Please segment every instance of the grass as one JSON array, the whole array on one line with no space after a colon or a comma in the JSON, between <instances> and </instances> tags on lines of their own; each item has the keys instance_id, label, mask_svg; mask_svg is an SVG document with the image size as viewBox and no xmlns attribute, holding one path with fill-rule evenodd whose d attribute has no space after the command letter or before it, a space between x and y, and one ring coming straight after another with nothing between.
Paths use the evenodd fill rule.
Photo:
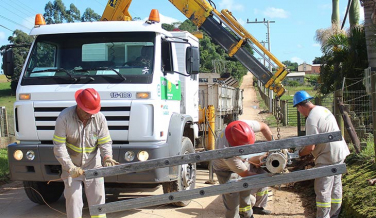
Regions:
<instances>
[{"instance_id":1,"label":"grass","mask_svg":"<svg viewBox=\"0 0 376 218\"><path fill-rule=\"evenodd\" d=\"M1 149L0 150L0 184L7 182L9 179L9 170L7 154L7 149L5 148Z\"/></svg>"},{"instance_id":2,"label":"grass","mask_svg":"<svg viewBox=\"0 0 376 218\"><path fill-rule=\"evenodd\" d=\"M315 91L313 86L295 86L297 87L291 86L285 86L286 91L284 95L281 98L281 100L287 100L292 101L293 99L294 94L298 91L299 91L303 90L308 92L310 95L314 97L315 96L317 91L316 90Z\"/></svg>"},{"instance_id":3,"label":"grass","mask_svg":"<svg viewBox=\"0 0 376 218\"><path fill-rule=\"evenodd\" d=\"M16 99L15 95L12 91L10 87L10 82L8 82L5 76L6 75L0 75L0 107L3 106L6 108L8 115L13 114L13 105Z\"/></svg>"},{"instance_id":4,"label":"grass","mask_svg":"<svg viewBox=\"0 0 376 218\"><path fill-rule=\"evenodd\" d=\"M351 144L350 145L351 154L346 158L347 169L348 173L343 176L343 208L341 213L341 217L367 218L376 217L376 206L374 202L376 203L375 186L369 186L366 179L376 178L376 172L375 153L374 146L373 137L366 140L367 147L362 150L360 154L357 154L353 151L355 150Z\"/></svg>"}]
</instances>

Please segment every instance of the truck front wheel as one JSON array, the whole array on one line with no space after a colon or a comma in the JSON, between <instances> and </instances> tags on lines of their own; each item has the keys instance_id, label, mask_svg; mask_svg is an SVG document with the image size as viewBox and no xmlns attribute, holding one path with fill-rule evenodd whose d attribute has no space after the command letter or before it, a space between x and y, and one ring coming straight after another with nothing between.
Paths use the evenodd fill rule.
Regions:
<instances>
[{"instance_id":1,"label":"truck front wheel","mask_svg":"<svg viewBox=\"0 0 376 218\"><path fill-rule=\"evenodd\" d=\"M163 190L165 194L168 193L186 190L190 190L195 188L196 176L196 163L188 163L190 164L186 164L180 165L178 167L178 177L177 181L167 182L168 183L163 183ZM195 151L193 145L190 139L186 137L183 137L182 142L182 150L181 154L183 155L196 152ZM175 206L182 207L187 206L191 201L192 200L188 200L186 201L175 202L171 204Z\"/></svg>"},{"instance_id":2,"label":"truck front wheel","mask_svg":"<svg viewBox=\"0 0 376 218\"><path fill-rule=\"evenodd\" d=\"M32 202L37 203L43 205L47 203L52 203L57 201L61 196L64 190L64 183L60 182L55 182L48 184L46 182L24 181L23 183L25 191L28 197Z\"/></svg>"}]
</instances>

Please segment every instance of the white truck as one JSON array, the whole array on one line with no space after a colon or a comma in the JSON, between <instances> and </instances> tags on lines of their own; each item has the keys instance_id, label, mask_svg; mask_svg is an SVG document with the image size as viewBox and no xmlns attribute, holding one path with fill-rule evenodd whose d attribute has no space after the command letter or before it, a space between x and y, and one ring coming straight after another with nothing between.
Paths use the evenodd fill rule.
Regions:
<instances>
[{"instance_id":1,"label":"white truck","mask_svg":"<svg viewBox=\"0 0 376 218\"><path fill-rule=\"evenodd\" d=\"M195 152L195 148L213 149L214 135L226 122L237 118L241 111L241 91L218 85L207 87L218 92L206 92L206 100L212 98L217 100L212 102L201 99L205 107L212 104L218 107L205 110L199 109L199 86L198 82L199 60L198 38L187 32L177 31L168 32L164 30L159 22L159 15L153 9L148 21L132 21L128 11L131 0L109 0L101 20L111 20L104 22L91 22L45 25L44 19L37 15L36 24L30 34L35 37L21 73L17 89L14 107L15 133L19 142L8 145L8 155L11 179L24 182L25 190L31 201L42 204L54 202L60 198L64 188L63 182L46 183L59 178L61 167L54 156L52 139L56 118L63 109L75 104L74 95L77 89L94 88L101 94L101 111L106 117L113 142L114 159L122 163L129 163L151 159L166 158ZM227 10L220 13L206 1L188 0L168 0L173 4L195 24L205 31L208 35L228 52L230 57L235 57L267 87L281 96L285 91L281 83L287 73L284 66L240 25ZM177 166L161 168L135 173L105 177L106 186L150 185L154 186L162 184L165 193L193 189L195 185L196 163L190 163ZM264 53L279 67L274 75L254 57L243 45L248 44L255 50L260 49L259 54ZM3 68L6 75L12 75L14 70L12 49L8 49L3 54ZM177 206L186 206L190 201L173 202ZM34 190L40 192L40 197Z\"/></svg>"},{"instance_id":2,"label":"white truck","mask_svg":"<svg viewBox=\"0 0 376 218\"><path fill-rule=\"evenodd\" d=\"M15 133L19 143L9 144L8 149L11 180L24 181L24 186L36 189L48 203L59 199L63 191L63 182L46 183L50 180L58 179L62 168L54 157L52 141L56 118L64 108L75 105L74 94L77 89L94 88L101 94L101 111L106 117L113 142L113 158L121 163L125 163L173 156L195 152L195 140L198 136L198 78L199 60L198 39L187 32L166 32L159 23L150 20L126 22L119 21L76 23L45 25L36 25L29 34L35 37L20 77L14 106L15 122ZM162 184L165 192L184 190L194 188L196 164L186 164L182 166L157 169L149 171L105 178L106 185L123 185L127 183L150 185ZM33 202L44 204L42 198L31 189L25 189L28 196ZM4 56L4 66L13 61L10 49ZM176 205L183 206L189 202L177 202ZM11 69L5 74L12 74Z\"/></svg>"}]
</instances>

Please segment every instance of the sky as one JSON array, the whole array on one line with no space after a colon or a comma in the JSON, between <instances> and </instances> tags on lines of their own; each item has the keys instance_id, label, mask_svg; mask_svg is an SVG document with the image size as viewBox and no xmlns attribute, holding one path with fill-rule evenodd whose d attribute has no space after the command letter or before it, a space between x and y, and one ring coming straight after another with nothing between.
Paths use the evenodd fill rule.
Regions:
<instances>
[{"instance_id":1,"label":"sky","mask_svg":"<svg viewBox=\"0 0 376 218\"><path fill-rule=\"evenodd\" d=\"M316 30L330 27L331 23L331 0L257 0L213 0L217 10L228 9L250 34L260 42L267 42L267 24L261 23L247 23L247 22L264 21L270 21L269 27L270 37L270 51L280 62L287 61L296 62L301 65L304 62L311 64L314 59L322 56L320 45L315 39ZM0 0L0 45L9 44L8 37L11 36L14 30L19 29L27 33L33 28L35 16L37 13L43 14L45 5L49 2L46 0L20 0L16 1L6 0ZM187 18L167 0L133 0L130 6L129 11L132 17L140 17L142 20L148 17L151 9L158 9L163 23L169 23L174 22L183 21ZM62 0L67 9L72 2L81 11L81 17L87 7L92 9L101 16L108 0ZM340 1L340 16L342 21L344 18L348 1ZM362 6L361 8L361 19L360 23L364 23L364 14ZM347 18L345 29L349 27Z\"/></svg>"}]
</instances>

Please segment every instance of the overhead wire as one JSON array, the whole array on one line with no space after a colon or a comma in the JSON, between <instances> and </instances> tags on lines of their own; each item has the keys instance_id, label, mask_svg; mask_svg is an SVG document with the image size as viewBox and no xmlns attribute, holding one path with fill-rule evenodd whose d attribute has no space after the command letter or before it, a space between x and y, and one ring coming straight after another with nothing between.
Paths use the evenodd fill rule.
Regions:
<instances>
[{"instance_id":1,"label":"overhead wire","mask_svg":"<svg viewBox=\"0 0 376 218\"><path fill-rule=\"evenodd\" d=\"M26 30L31 30L31 28L25 26L16 22L1 15L0 14L0 18L2 18L10 22L22 27L28 29Z\"/></svg>"},{"instance_id":2,"label":"overhead wire","mask_svg":"<svg viewBox=\"0 0 376 218\"><path fill-rule=\"evenodd\" d=\"M30 23L33 24L33 22L29 21L31 20L26 19L20 15L18 15L20 14L8 8L3 5L0 5L0 7L1 7L7 10L16 16L22 19L23 20L25 20ZM28 17L27 15L26 17Z\"/></svg>"},{"instance_id":3,"label":"overhead wire","mask_svg":"<svg viewBox=\"0 0 376 218\"><path fill-rule=\"evenodd\" d=\"M0 24L0 27L2 27L12 32L14 32L14 30L12 30Z\"/></svg>"},{"instance_id":4,"label":"overhead wire","mask_svg":"<svg viewBox=\"0 0 376 218\"><path fill-rule=\"evenodd\" d=\"M7 7L11 8L15 10L16 10L18 16L20 14L26 16L31 16L31 17L35 15L35 12L32 12L25 10L23 6L18 4L17 5L13 4L17 2L16 1L12 1L11 3L8 1L1 1L4 2L7 4ZM14 12L8 9L6 9L12 12L13 14ZM5 7L4 4L3 5L2 3L3 7Z\"/></svg>"},{"instance_id":5,"label":"overhead wire","mask_svg":"<svg viewBox=\"0 0 376 218\"><path fill-rule=\"evenodd\" d=\"M30 9L27 9L18 3L16 2L18 1L12 1L12 3L14 3L19 6L19 7L23 9L29 13L33 16L36 14L40 13L31 8L27 5L23 3L23 5L27 7L28 8Z\"/></svg>"}]
</instances>

